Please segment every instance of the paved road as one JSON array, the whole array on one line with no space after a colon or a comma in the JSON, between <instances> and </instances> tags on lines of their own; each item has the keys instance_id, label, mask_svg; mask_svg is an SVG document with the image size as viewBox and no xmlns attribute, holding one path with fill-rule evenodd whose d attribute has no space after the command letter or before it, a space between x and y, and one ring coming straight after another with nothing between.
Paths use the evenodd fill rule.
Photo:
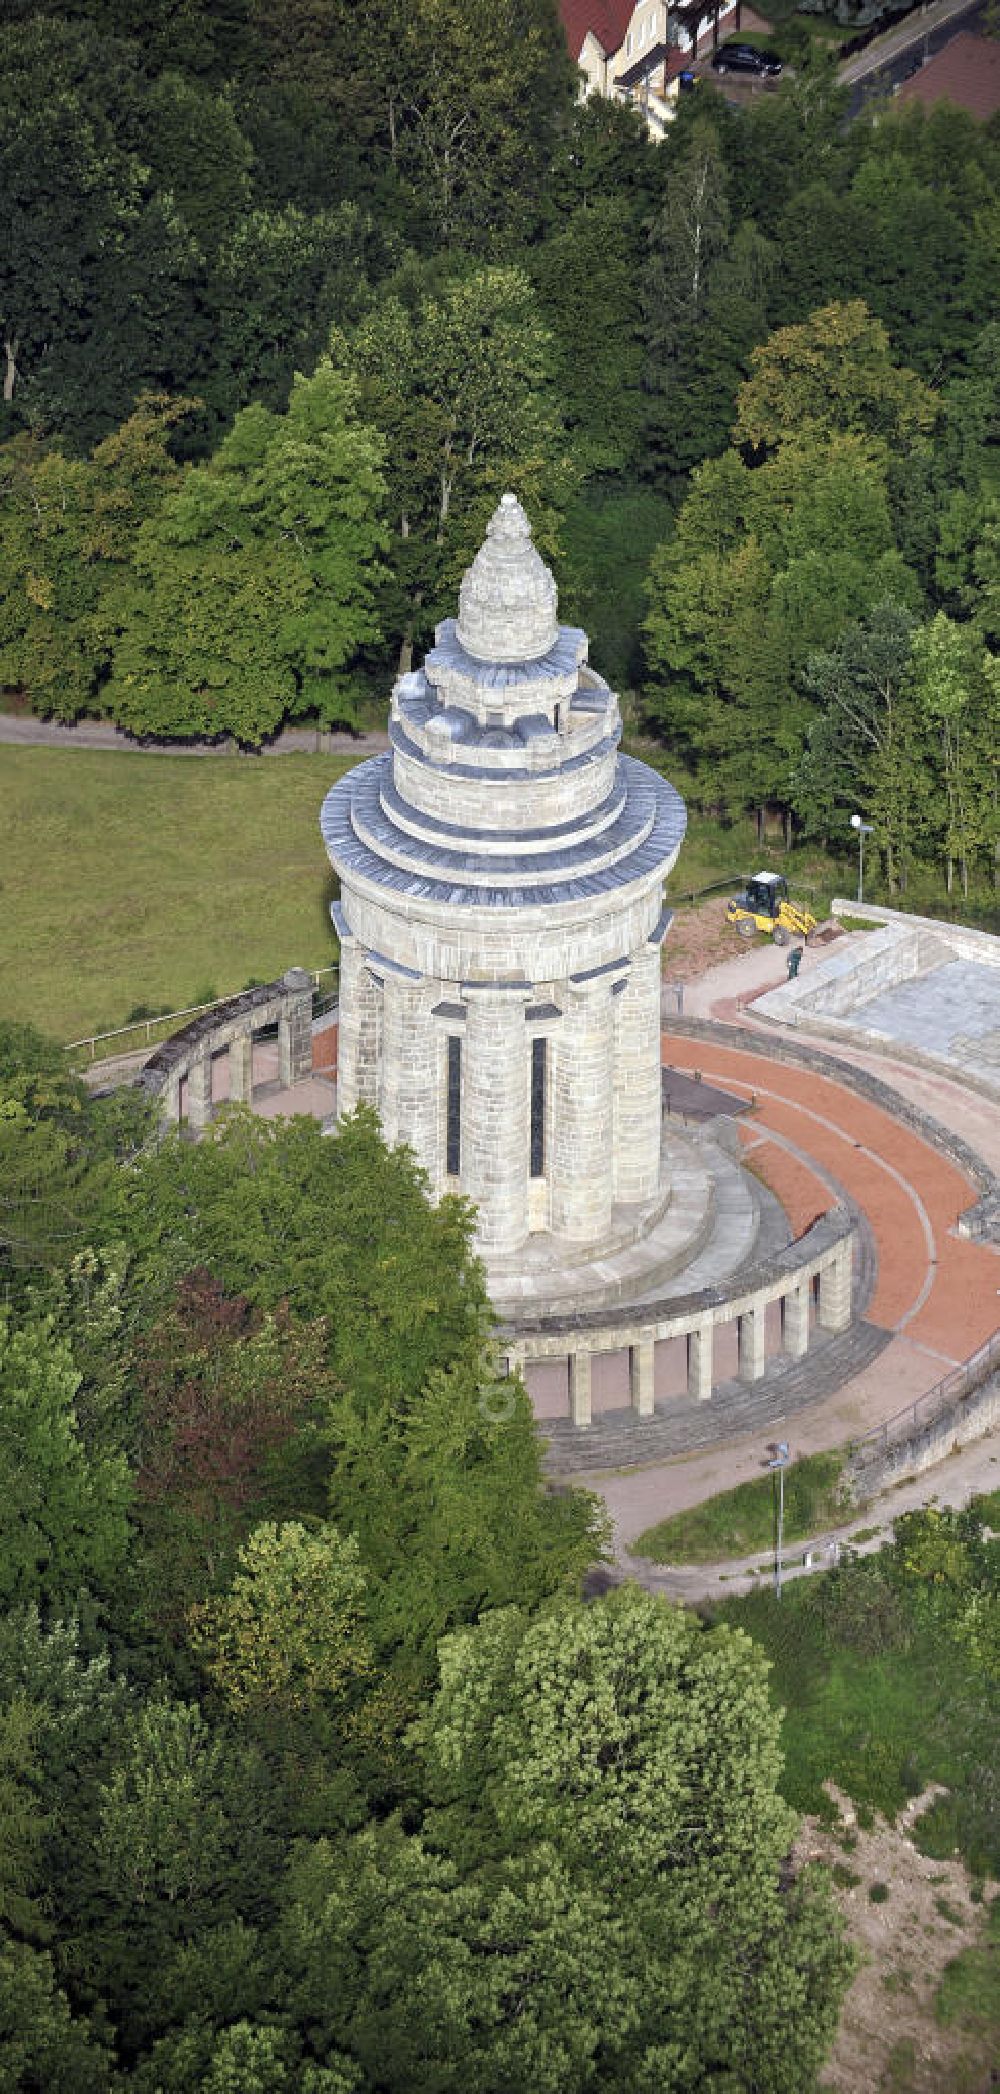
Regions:
<instances>
[{"instance_id":1,"label":"paved road","mask_svg":"<svg viewBox=\"0 0 1000 2094\"><path fill-rule=\"evenodd\" d=\"M875 39L865 50L842 64L838 75L841 85L855 88L847 110L850 117L856 116L870 95L870 90L877 75L879 92L890 90L907 78L945 45L959 28L972 28L983 12L983 0L932 0L932 4L923 7Z\"/></svg>"},{"instance_id":2,"label":"paved road","mask_svg":"<svg viewBox=\"0 0 1000 2094\"><path fill-rule=\"evenodd\" d=\"M87 720L68 725L17 714L0 713L0 744L25 747L37 746L156 755L214 757L248 757L290 754L326 754L350 751L362 756L388 748L388 735L383 731L358 734L311 728L285 728L258 752L245 750L231 740L185 742L134 738L107 721Z\"/></svg>"}]
</instances>

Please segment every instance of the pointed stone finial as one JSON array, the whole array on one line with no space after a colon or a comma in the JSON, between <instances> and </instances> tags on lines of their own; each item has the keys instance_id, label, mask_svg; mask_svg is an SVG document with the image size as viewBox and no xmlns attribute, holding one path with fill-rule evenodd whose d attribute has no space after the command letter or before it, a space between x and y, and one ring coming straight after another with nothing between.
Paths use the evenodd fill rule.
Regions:
<instances>
[{"instance_id":1,"label":"pointed stone finial","mask_svg":"<svg viewBox=\"0 0 1000 2094\"><path fill-rule=\"evenodd\" d=\"M556 582L532 542L530 523L516 496L506 492L491 519L484 544L462 580L456 635L466 652L479 660L500 663L535 660L548 653L558 635Z\"/></svg>"}]
</instances>

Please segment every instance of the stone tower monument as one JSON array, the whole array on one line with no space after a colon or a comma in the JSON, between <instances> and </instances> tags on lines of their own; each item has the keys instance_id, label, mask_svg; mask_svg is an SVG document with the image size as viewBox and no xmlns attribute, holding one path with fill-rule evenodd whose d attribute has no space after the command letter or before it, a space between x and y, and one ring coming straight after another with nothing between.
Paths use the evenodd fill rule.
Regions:
<instances>
[{"instance_id":1,"label":"stone tower monument","mask_svg":"<svg viewBox=\"0 0 1000 2094\"><path fill-rule=\"evenodd\" d=\"M557 586L534 546L524 509L507 493L460 588L458 620L444 620L422 668L399 678L391 697L390 752L359 765L331 789L322 809L322 832L342 892L332 912L342 949L338 1115L365 1101L377 1107L388 1143L408 1143L427 1172L434 1195L460 1191L478 1206L478 1242L491 1268L544 1248L603 1247L661 1209L660 946L669 921L661 892L686 830L684 805L676 791L648 767L619 753L621 719L616 696L588 665L585 633L557 623Z\"/></svg>"}]
</instances>

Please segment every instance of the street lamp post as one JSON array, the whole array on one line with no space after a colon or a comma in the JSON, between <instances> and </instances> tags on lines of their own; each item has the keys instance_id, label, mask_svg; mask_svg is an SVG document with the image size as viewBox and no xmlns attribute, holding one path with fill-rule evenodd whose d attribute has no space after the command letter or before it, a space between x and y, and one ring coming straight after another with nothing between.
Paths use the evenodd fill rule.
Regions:
<instances>
[{"instance_id":1,"label":"street lamp post","mask_svg":"<svg viewBox=\"0 0 1000 2094\"><path fill-rule=\"evenodd\" d=\"M857 899L860 904L864 898L863 891L864 869L863 859L864 847L864 837L873 833L873 825L865 823L859 813L851 816L851 824L858 836L859 854L858 888Z\"/></svg>"},{"instance_id":2,"label":"street lamp post","mask_svg":"<svg viewBox=\"0 0 1000 2094\"><path fill-rule=\"evenodd\" d=\"M775 1570L775 1596L780 1600L782 1593L782 1564L784 1501L784 1490L783 1486L784 1472L790 1458L789 1443L781 1442L774 1445L774 1457L767 1464L768 1469L777 1472L778 1482L778 1507L776 1531Z\"/></svg>"}]
</instances>

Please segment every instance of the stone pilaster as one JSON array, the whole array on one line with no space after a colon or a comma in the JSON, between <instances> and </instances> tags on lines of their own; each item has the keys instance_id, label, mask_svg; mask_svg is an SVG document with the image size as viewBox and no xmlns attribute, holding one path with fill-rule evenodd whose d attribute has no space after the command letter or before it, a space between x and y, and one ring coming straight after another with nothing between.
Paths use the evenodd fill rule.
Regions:
<instances>
[{"instance_id":1,"label":"stone pilaster","mask_svg":"<svg viewBox=\"0 0 1000 2094\"><path fill-rule=\"evenodd\" d=\"M646 942L633 957L627 984L614 998L613 1091L614 1127L613 1149L614 1199L623 1202L641 1202L654 1198L659 1182L661 1120L660 987L660 948Z\"/></svg>"},{"instance_id":2,"label":"stone pilaster","mask_svg":"<svg viewBox=\"0 0 1000 2094\"><path fill-rule=\"evenodd\" d=\"M531 993L529 985L466 985L462 993L468 1012L463 1043L461 1146L461 1190L478 1208L477 1240L484 1250L507 1253L521 1246L528 1232L529 1110L529 1047L524 1012Z\"/></svg>"},{"instance_id":3,"label":"stone pilaster","mask_svg":"<svg viewBox=\"0 0 1000 2094\"><path fill-rule=\"evenodd\" d=\"M384 1138L391 1145L406 1144L428 1172L435 1189L438 1176L439 1073L439 1034L429 1012L434 990L428 983L387 970L384 981L381 1062L381 1114Z\"/></svg>"},{"instance_id":4,"label":"stone pilaster","mask_svg":"<svg viewBox=\"0 0 1000 2094\"><path fill-rule=\"evenodd\" d=\"M613 1024L611 985L605 976L591 982L567 985L565 1021L554 1045L554 1091L551 1144L552 1229L576 1242L599 1242L610 1225L613 1200Z\"/></svg>"},{"instance_id":5,"label":"stone pilaster","mask_svg":"<svg viewBox=\"0 0 1000 2094\"><path fill-rule=\"evenodd\" d=\"M355 938L343 935L341 953L337 1102L338 1118L343 1118L362 1102L378 1107L381 1016L381 996L368 969L365 950Z\"/></svg>"}]
</instances>

